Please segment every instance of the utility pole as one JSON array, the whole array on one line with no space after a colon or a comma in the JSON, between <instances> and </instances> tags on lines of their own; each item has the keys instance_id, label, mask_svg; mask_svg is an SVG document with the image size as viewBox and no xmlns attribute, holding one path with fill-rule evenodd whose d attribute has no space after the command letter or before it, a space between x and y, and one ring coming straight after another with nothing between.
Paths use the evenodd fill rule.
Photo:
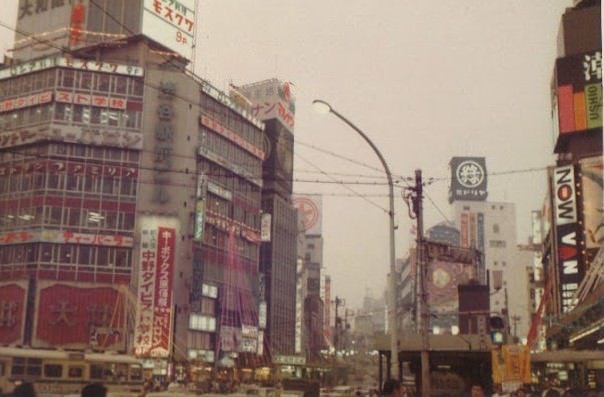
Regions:
<instances>
[{"instance_id":1,"label":"utility pole","mask_svg":"<svg viewBox=\"0 0 604 397\"><path fill-rule=\"evenodd\" d=\"M336 372L337 356L339 340L340 326L340 320L338 316L338 309L342 301L339 297L335 296L335 321L333 341L334 343L334 352L332 366L332 380L334 385L338 384L337 383L336 378Z\"/></svg>"},{"instance_id":2,"label":"utility pole","mask_svg":"<svg viewBox=\"0 0 604 397\"><path fill-rule=\"evenodd\" d=\"M415 171L415 185L414 189L415 194L414 205L414 211L417 223L417 250L416 255L417 261L418 289L418 303L420 307L417 309L418 313L418 324L422 342L421 359L421 388L423 397L430 397L430 382L429 355L429 307L426 281L427 279L427 264L424 264L423 220L423 191L422 172L420 168Z\"/></svg>"}]
</instances>

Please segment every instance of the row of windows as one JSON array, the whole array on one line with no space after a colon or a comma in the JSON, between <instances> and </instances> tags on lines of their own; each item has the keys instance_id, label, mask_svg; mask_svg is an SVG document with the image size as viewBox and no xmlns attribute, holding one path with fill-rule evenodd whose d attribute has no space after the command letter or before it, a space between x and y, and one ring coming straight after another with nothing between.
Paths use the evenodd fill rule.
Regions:
<instances>
[{"instance_id":1,"label":"row of windows","mask_svg":"<svg viewBox=\"0 0 604 397\"><path fill-rule=\"evenodd\" d=\"M37 160L51 156L74 157L80 158L84 160L92 160L96 162L127 163L122 165L137 165L139 160L139 152L135 150L89 145L84 145L72 143L51 143L47 144L39 144L22 147L17 151L0 151L0 162L4 162L13 161L18 164L25 160Z\"/></svg>"},{"instance_id":2,"label":"row of windows","mask_svg":"<svg viewBox=\"0 0 604 397\"><path fill-rule=\"evenodd\" d=\"M216 318L212 316L198 314L192 313L189 317L189 329L201 331L212 332L216 331Z\"/></svg>"},{"instance_id":3,"label":"row of windows","mask_svg":"<svg viewBox=\"0 0 604 397\"><path fill-rule=\"evenodd\" d=\"M254 177L261 178L262 174L262 161L234 143L207 129L202 128L199 137L201 146L218 155L237 167L243 168L253 175Z\"/></svg>"},{"instance_id":4,"label":"row of windows","mask_svg":"<svg viewBox=\"0 0 604 397\"><path fill-rule=\"evenodd\" d=\"M110 109L98 107L70 104L56 103L53 118L54 120L66 122L70 124L82 124L105 125L115 127L119 127L138 130L142 128L142 112L138 111Z\"/></svg>"},{"instance_id":5,"label":"row of windows","mask_svg":"<svg viewBox=\"0 0 604 397\"><path fill-rule=\"evenodd\" d=\"M264 132L251 124L226 106L220 103L202 92L201 97L201 107L208 116L217 121L223 126L229 130L238 132L243 138L257 147L263 148Z\"/></svg>"},{"instance_id":6,"label":"row of windows","mask_svg":"<svg viewBox=\"0 0 604 397\"><path fill-rule=\"evenodd\" d=\"M0 228L4 230L12 228L37 227L46 226L68 226L72 229L76 229L82 231L90 230L96 232L100 231L129 233L133 231L135 222L135 214L121 211L115 211L93 210L77 208L59 207L47 206L23 208L5 208L0 205Z\"/></svg>"},{"instance_id":7,"label":"row of windows","mask_svg":"<svg viewBox=\"0 0 604 397\"><path fill-rule=\"evenodd\" d=\"M225 253L228 247L229 234L210 224L206 224L204 234L204 244L205 244L219 250L216 251L224 251ZM238 249L238 253L242 259L246 258L254 262L258 260L259 250L258 244L252 243L244 239L236 238L236 244ZM222 264L226 263L223 258Z\"/></svg>"},{"instance_id":8,"label":"row of windows","mask_svg":"<svg viewBox=\"0 0 604 397\"><path fill-rule=\"evenodd\" d=\"M0 265L8 265L28 263L49 263L54 264L87 266L109 268L130 269L132 265L131 248L109 247L69 244L34 243L32 244L24 244L3 246L0 250Z\"/></svg>"},{"instance_id":9,"label":"row of windows","mask_svg":"<svg viewBox=\"0 0 604 397\"><path fill-rule=\"evenodd\" d=\"M14 357L12 361L11 370L12 377L21 377L25 376L30 377L59 378L77 379L86 378L104 380L142 380L142 369L140 365L132 365L121 363L102 363L85 365L83 364L60 364L56 363L48 364L43 364L42 359L32 358Z\"/></svg>"},{"instance_id":10,"label":"row of windows","mask_svg":"<svg viewBox=\"0 0 604 397\"><path fill-rule=\"evenodd\" d=\"M15 110L8 113L0 114L0 131L9 131L48 122L54 120L71 124L94 125L117 127L139 130L142 128L142 112L131 110L122 110L80 105L60 103L56 103Z\"/></svg>"},{"instance_id":11,"label":"row of windows","mask_svg":"<svg viewBox=\"0 0 604 397\"><path fill-rule=\"evenodd\" d=\"M243 202L252 203L254 206L260 203L261 195L261 191L260 187L237 175L227 170L221 166L210 161L202 160L198 163L198 169L201 174L209 176L209 180L219 185L233 193L233 196L239 196Z\"/></svg>"},{"instance_id":12,"label":"row of windows","mask_svg":"<svg viewBox=\"0 0 604 397\"><path fill-rule=\"evenodd\" d=\"M5 195L12 195L18 192L49 190L67 191L71 194L76 193L88 193L96 195L121 196L132 198L136 196L136 192L137 184L135 179L118 176L112 176L78 175L62 173L58 174L44 173L27 173L25 174L16 174L0 176L0 196Z\"/></svg>"},{"instance_id":13,"label":"row of windows","mask_svg":"<svg viewBox=\"0 0 604 397\"><path fill-rule=\"evenodd\" d=\"M28 94L34 92L61 87L69 89L74 89L80 92L111 93L134 96L139 98L143 96L144 90L144 82L142 78L113 74L63 68L53 68L55 69L46 70L0 81L0 97L5 98L9 98L13 96L23 96Z\"/></svg>"}]
</instances>

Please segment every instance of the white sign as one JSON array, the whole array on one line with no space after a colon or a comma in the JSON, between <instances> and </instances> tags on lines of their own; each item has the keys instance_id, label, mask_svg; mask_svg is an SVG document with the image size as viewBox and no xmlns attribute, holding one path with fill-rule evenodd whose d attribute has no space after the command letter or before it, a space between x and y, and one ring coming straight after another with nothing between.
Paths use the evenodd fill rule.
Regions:
<instances>
[{"instance_id":1,"label":"white sign","mask_svg":"<svg viewBox=\"0 0 604 397\"><path fill-rule=\"evenodd\" d=\"M568 165L570 166L559 167L554 170L554 177L555 213L555 224L559 226L568 224L577 223L576 191L573 165Z\"/></svg>"},{"instance_id":2,"label":"white sign","mask_svg":"<svg viewBox=\"0 0 604 397\"><path fill-rule=\"evenodd\" d=\"M136 66L119 64L111 62L86 60L63 56L54 56L30 61L17 65L6 68L0 70L0 80L23 75L55 67L60 67L90 71L97 72L104 72L139 77L144 75L144 69L140 67Z\"/></svg>"},{"instance_id":3,"label":"white sign","mask_svg":"<svg viewBox=\"0 0 604 397\"><path fill-rule=\"evenodd\" d=\"M293 199L293 205L301 211L303 215L304 228L306 235L321 235L322 231L322 196L318 195L311 195L307 196L295 196Z\"/></svg>"},{"instance_id":4,"label":"white sign","mask_svg":"<svg viewBox=\"0 0 604 397\"><path fill-rule=\"evenodd\" d=\"M147 36L189 60L193 60L193 51L195 40L196 18L196 0L144 0L143 7L143 15L142 32Z\"/></svg>"},{"instance_id":5,"label":"white sign","mask_svg":"<svg viewBox=\"0 0 604 397\"><path fill-rule=\"evenodd\" d=\"M271 223L272 217L270 213L263 213L261 217L261 241L263 242L267 242L271 241Z\"/></svg>"},{"instance_id":6,"label":"white sign","mask_svg":"<svg viewBox=\"0 0 604 397\"><path fill-rule=\"evenodd\" d=\"M27 128L11 131L0 132L0 148L18 146L49 139L67 142L79 143L91 145L121 147L141 150L143 145L141 132L122 130L124 129L83 126L72 126L53 124L36 127Z\"/></svg>"}]
</instances>

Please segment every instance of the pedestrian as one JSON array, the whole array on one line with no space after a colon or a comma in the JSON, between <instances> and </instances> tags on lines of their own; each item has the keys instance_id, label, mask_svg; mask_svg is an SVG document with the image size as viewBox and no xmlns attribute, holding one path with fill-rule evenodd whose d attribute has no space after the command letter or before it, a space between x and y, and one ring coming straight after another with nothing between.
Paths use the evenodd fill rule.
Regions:
<instances>
[{"instance_id":1,"label":"pedestrian","mask_svg":"<svg viewBox=\"0 0 604 397\"><path fill-rule=\"evenodd\" d=\"M470 397L485 397L484 389L483 389L482 385L475 383L471 385L470 390Z\"/></svg>"},{"instance_id":2,"label":"pedestrian","mask_svg":"<svg viewBox=\"0 0 604 397\"><path fill-rule=\"evenodd\" d=\"M498 383L497 383L495 384L494 385L494 392L492 396L493 397L509 397L509 394L504 392L503 389L502 384Z\"/></svg>"},{"instance_id":3,"label":"pedestrian","mask_svg":"<svg viewBox=\"0 0 604 397\"><path fill-rule=\"evenodd\" d=\"M517 389L516 394L517 397L528 397L528 394L526 390L522 387L521 387Z\"/></svg>"},{"instance_id":4,"label":"pedestrian","mask_svg":"<svg viewBox=\"0 0 604 397\"><path fill-rule=\"evenodd\" d=\"M13 397L36 397L35 389L34 388L33 384L28 382L24 382L15 387L12 394Z\"/></svg>"},{"instance_id":5,"label":"pedestrian","mask_svg":"<svg viewBox=\"0 0 604 397\"><path fill-rule=\"evenodd\" d=\"M107 395L107 390L105 386L99 383L93 383L87 385L83 388L81 393L81 397L106 397Z\"/></svg>"},{"instance_id":6,"label":"pedestrian","mask_svg":"<svg viewBox=\"0 0 604 397\"><path fill-rule=\"evenodd\" d=\"M386 397L401 397L401 386L400 382L394 379L387 379L384 383L382 391L383 396Z\"/></svg>"}]
</instances>

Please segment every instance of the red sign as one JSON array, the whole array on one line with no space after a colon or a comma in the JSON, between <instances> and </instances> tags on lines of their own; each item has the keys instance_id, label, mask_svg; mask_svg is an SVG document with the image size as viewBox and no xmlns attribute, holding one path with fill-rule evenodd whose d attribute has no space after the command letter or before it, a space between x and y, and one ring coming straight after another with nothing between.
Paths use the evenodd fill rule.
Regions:
<instances>
[{"instance_id":1,"label":"red sign","mask_svg":"<svg viewBox=\"0 0 604 397\"><path fill-rule=\"evenodd\" d=\"M124 342L124 309L123 302L117 290L109 286L105 287L77 287L58 283L47 287L41 287L38 294L37 305L37 310L34 347L55 347L86 348L90 346L109 348Z\"/></svg>"},{"instance_id":2,"label":"red sign","mask_svg":"<svg viewBox=\"0 0 604 397\"><path fill-rule=\"evenodd\" d=\"M75 4L72 8L71 16L70 39L70 45L76 45L80 43L82 32L83 23L85 22L85 12L86 10L84 5L80 3L81 4Z\"/></svg>"},{"instance_id":3,"label":"red sign","mask_svg":"<svg viewBox=\"0 0 604 397\"><path fill-rule=\"evenodd\" d=\"M135 355L142 357L169 357L172 336L171 331L172 296L176 233L174 228L159 227L158 229L143 229L141 235L141 250L139 278L137 299L138 303L135 331Z\"/></svg>"},{"instance_id":4,"label":"red sign","mask_svg":"<svg viewBox=\"0 0 604 397\"><path fill-rule=\"evenodd\" d=\"M91 105L97 107L107 107L115 109L125 110L127 107L127 101L122 98L111 98L106 96L83 94L57 90L55 100L56 102L65 103L71 103L85 105Z\"/></svg>"},{"instance_id":5,"label":"red sign","mask_svg":"<svg viewBox=\"0 0 604 397\"><path fill-rule=\"evenodd\" d=\"M48 91L49 92L45 92L12 99L8 99L0 102L0 112L5 112L19 109L32 106L49 103L52 101L52 92Z\"/></svg>"},{"instance_id":6,"label":"red sign","mask_svg":"<svg viewBox=\"0 0 604 397\"><path fill-rule=\"evenodd\" d=\"M153 350L157 349L161 351L169 352L171 336L170 324L172 303L172 294L173 274L175 250L175 229L171 228L164 228L160 227L159 230L157 254L157 262L155 292L153 331Z\"/></svg>"},{"instance_id":7,"label":"red sign","mask_svg":"<svg viewBox=\"0 0 604 397\"><path fill-rule=\"evenodd\" d=\"M0 284L0 345L5 344L18 343L22 341L22 334L24 321L26 294L26 288L16 283L10 283L8 284Z\"/></svg>"}]
</instances>

